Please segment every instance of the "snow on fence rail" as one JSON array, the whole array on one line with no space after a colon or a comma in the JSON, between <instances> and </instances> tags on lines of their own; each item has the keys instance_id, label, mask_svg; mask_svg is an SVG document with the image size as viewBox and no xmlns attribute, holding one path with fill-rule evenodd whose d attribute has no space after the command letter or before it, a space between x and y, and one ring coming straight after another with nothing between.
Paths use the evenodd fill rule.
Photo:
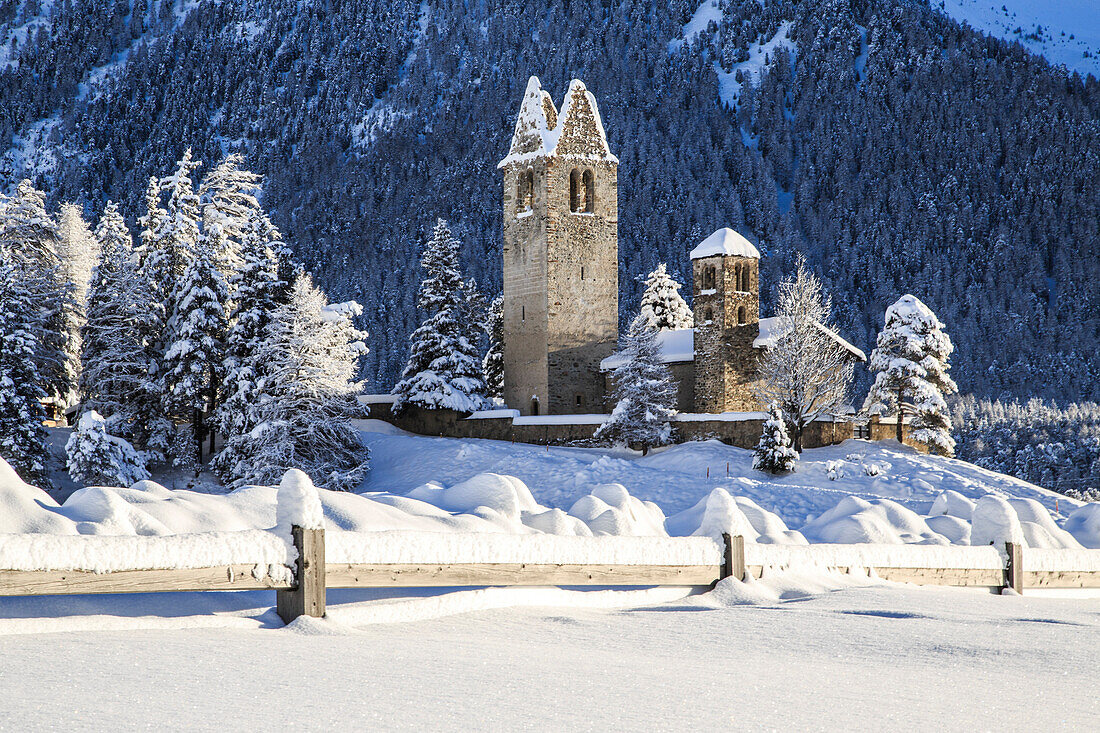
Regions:
<instances>
[{"instance_id":1,"label":"snow on fence rail","mask_svg":"<svg viewBox=\"0 0 1100 733\"><path fill-rule=\"evenodd\" d=\"M206 590L276 589L278 614L287 622L301 615L324 616L326 588L435 586L440 587L561 585L592 586L706 586L728 577L758 577L782 569L862 572L891 581L1022 590L1026 587L1100 588L1100 550L1025 550L1021 545L974 547L907 545L829 545L794 546L745 543L744 537L725 535L723 545L705 537L569 537L549 535L468 534L397 531L326 534L324 528L293 526L289 543L284 529L149 537L22 535L0 536L0 595L65 595L91 593L163 592Z\"/></svg>"}]
</instances>

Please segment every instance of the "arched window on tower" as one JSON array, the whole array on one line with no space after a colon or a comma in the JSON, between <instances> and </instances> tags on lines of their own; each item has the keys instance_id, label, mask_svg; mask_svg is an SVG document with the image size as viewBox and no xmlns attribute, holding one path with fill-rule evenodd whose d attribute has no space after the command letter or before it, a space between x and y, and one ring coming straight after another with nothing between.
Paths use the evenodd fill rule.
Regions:
<instances>
[{"instance_id":1,"label":"arched window on tower","mask_svg":"<svg viewBox=\"0 0 1100 733\"><path fill-rule=\"evenodd\" d=\"M734 282L735 290L740 290L742 266L739 264L735 265L734 272Z\"/></svg>"},{"instance_id":2,"label":"arched window on tower","mask_svg":"<svg viewBox=\"0 0 1100 733\"><path fill-rule=\"evenodd\" d=\"M707 266L703 272L703 290L711 290L715 289L715 268L712 266Z\"/></svg>"},{"instance_id":3,"label":"arched window on tower","mask_svg":"<svg viewBox=\"0 0 1100 733\"><path fill-rule=\"evenodd\" d=\"M528 168L527 170L520 173L517 182L517 213L530 210L533 206L534 173L532 169Z\"/></svg>"},{"instance_id":4,"label":"arched window on tower","mask_svg":"<svg viewBox=\"0 0 1100 733\"><path fill-rule=\"evenodd\" d=\"M594 175L591 170L585 170L583 175L584 193L584 203L583 210L587 213L593 213L595 202L595 190Z\"/></svg>"},{"instance_id":5,"label":"arched window on tower","mask_svg":"<svg viewBox=\"0 0 1100 733\"><path fill-rule=\"evenodd\" d=\"M737 314L739 324L743 324L747 323L747 312L745 306L739 306Z\"/></svg>"},{"instance_id":6,"label":"arched window on tower","mask_svg":"<svg viewBox=\"0 0 1100 733\"><path fill-rule=\"evenodd\" d=\"M713 308L707 308L705 312L705 323L708 324L713 323Z\"/></svg>"},{"instance_id":7,"label":"arched window on tower","mask_svg":"<svg viewBox=\"0 0 1100 733\"><path fill-rule=\"evenodd\" d=\"M581 210L582 185L581 174L577 169L573 169L570 174L570 212L577 212Z\"/></svg>"},{"instance_id":8,"label":"arched window on tower","mask_svg":"<svg viewBox=\"0 0 1100 733\"><path fill-rule=\"evenodd\" d=\"M741 278L742 278L740 290L744 292L750 292L750 268L746 265L742 270Z\"/></svg>"}]
</instances>

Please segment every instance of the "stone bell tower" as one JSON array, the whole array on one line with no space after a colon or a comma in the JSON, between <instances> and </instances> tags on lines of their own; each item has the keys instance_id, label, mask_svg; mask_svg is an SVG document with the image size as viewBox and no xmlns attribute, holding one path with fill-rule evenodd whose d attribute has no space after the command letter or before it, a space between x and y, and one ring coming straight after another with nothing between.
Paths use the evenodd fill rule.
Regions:
<instances>
[{"instance_id":1,"label":"stone bell tower","mask_svg":"<svg viewBox=\"0 0 1100 733\"><path fill-rule=\"evenodd\" d=\"M695 385L694 392L695 412L718 413L732 411L753 411L761 409L753 393L753 387L757 377L755 340L759 334L759 251L745 237L725 227L709 236L692 251L694 310Z\"/></svg>"},{"instance_id":2,"label":"stone bell tower","mask_svg":"<svg viewBox=\"0 0 1100 733\"><path fill-rule=\"evenodd\" d=\"M559 113L537 78L531 76L524 95L509 153L498 165L503 175L503 271L504 387L506 404L525 415L604 412L604 382L598 364L615 350L618 335L617 158L610 153L595 99L578 79L572 81Z\"/></svg>"}]
</instances>

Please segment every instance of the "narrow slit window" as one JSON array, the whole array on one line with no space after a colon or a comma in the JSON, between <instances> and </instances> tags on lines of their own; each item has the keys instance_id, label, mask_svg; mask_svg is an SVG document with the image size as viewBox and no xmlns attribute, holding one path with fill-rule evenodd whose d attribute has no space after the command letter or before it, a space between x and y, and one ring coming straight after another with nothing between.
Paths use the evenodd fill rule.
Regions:
<instances>
[{"instance_id":1,"label":"narrow slit window","mask_svg":"<svg viewBox=\"0 0 1100 733\"><path fill-rule=\"evenodd\" d=\"M584 205L583 210L587 213L593 213L595 204L595 196L594 173L590 170L585 170L583 175L584 193Z\"/></svg>"}]
</instances>

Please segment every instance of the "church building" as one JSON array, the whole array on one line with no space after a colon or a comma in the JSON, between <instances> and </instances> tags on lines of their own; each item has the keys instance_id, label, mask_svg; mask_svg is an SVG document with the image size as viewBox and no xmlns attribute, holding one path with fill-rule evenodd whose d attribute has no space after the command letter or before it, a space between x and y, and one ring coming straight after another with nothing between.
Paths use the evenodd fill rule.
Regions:
<instances>
[{"instance_id":1,"label":"church building","mask_svg":"<svg viewBox=\"0 0 1100 733\"><path fill-rule=\"evenodd\" d=\"M617 159L610 151L595 99L578 79L571 82L560 110L535 76L526 88L508 155L497 166L503 173L504 402L524 415L610 412L606 400L618 337ZM691 251L694 328L660 332L662 355L678 382L678 408L681 412L714 413L763 410L754 394L759 352L783 336L778 318L760 319L759 250L744 237L729 228L716 231ZM864 353L821 325L857 360L865 361Z\"/></svg>"}]
</instances>

